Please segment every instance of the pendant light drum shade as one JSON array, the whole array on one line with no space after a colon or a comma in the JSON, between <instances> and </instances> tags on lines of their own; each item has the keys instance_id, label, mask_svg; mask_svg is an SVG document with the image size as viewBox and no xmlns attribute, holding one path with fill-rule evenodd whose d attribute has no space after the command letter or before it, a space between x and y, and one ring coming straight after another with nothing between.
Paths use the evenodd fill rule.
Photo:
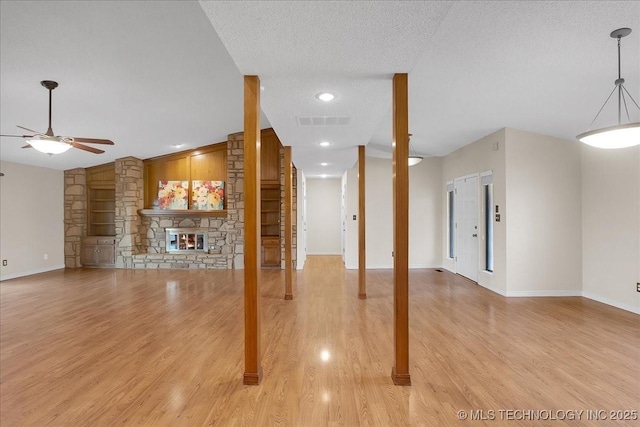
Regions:
<instances>
[{"instance_id":1,"label":"pendant light drum shade","mask_svg":"<svg viewBox=\"0 0 640 427\"><path fill-rule=\"evenodd\" d=\"M585 144L600 148L609 149L625 148L640 144L640 123L636 122L623 125L619 125L586 132L577 136L578 139Z\"/></svg>"},{"instance_id":2,"label":"pendant light drum shade","mask_svg":"<svg viewBox=\"0 0 640 427\"><path fill-rule=\"evenodd\" d=\"M618 49L618 79L616 80L614 89L596 115L590 126L594 123L615 91L618 91L618 124L613 126L606 127L594 130L589 130L576 136L577 139L584 143L598 148L611 149L623 148L640 145L640 122L631 122L628 109L628 104L634 105L640 111L640 107L624 86L625 81L621 76L621 62L620 58L621 42L621 38L628 36L633 31L629 28L621 28L611 32L610 36L617 39ZM622 124L623 110L622 112L623 105L627 123ZM627 96L631 102L627 103Z\"/></svg>"}]
</instances>

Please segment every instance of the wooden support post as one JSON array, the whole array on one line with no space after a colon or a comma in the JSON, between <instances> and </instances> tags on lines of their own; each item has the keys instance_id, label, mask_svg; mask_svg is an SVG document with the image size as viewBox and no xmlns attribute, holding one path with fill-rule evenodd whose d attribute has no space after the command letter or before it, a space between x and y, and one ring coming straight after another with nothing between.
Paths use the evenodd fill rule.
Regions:
<instances>
[{"instance_id":1,"label":"wooden support post","mask_svg":"<svg viewBox=\"0 0 640 427\"><path fill-rule=\"evenodd\" d=\"M358 232L359 236L358 241L358 247L359 259L358 263L359 269L359 285L358 298L362 299L366 299L366 246L365 207L365 146L358 146L358 175L359 195L358 218Z\"/></svg>"},{"instance_id":2,"label":"wooden support post","mask_svg":"<svg viewBox=\"0 0 640 427\"><path fill-rule=\"evenodd\" d=\"M292 146L284 146L284 153L285 195L284 205L285 211L285 272L285 300L293 300L292 283L292 271L293 267L292 256L292 234L293 230L292 223L292 210L293 204L292 193L293 187Z\"/></svg>"},{"instance_id":3,"label":"wooden support post","mask_svg":"<svg viewBox=\"0 0 640 427\"><path fill-rule=\"evenodd\" d=\"M393 203L394 251L394 365L391 376L395 385L410 385L409 363L408 280L408 235L409 183L408 165L409 145L408 112L408 77L406 73L394 74L393 81Z\"/></svg>"},{"instance_id":4,"label":"wooden support post","mask_svg":"<svg viewBox=\"0 0 640 427\"><path fill-rule=\"evenodd\" d=\"M245 345L245 369L243 383L249 385L259 385L262 376L261 357L260 298L260 247L261 229L260 182L261 178L260 163L260 82L258 76L244 76L244 186L245 208L244 277Z\"/></svg>"}]
</instances>

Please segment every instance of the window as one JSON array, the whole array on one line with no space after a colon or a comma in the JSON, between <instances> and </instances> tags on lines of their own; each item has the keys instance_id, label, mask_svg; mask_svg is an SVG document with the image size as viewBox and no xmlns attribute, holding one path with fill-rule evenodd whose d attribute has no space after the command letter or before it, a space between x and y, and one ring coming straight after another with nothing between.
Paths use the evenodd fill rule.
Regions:
<instances>
[{"instance_id":1,"label":"window","mask_svg":"<svg viewBox=\"0 0 640 427\"><path fill-rule=\"evenodd\" d=\"M493 244L493 229L494 207L493 188L492 175L490 173L481 177L481 181L483 192L483 210L485 234L484 261L484 271L493 272L494 263Z\"/></svg>"},{"instance_id":2,"label":"window","mask_svg":"<svg viewBox=\"0 0 640 427\"><path fill-rule=\"evenodd\" d=\"M454 245L455 239L454 204L454 186L452 182L447 184L447 199L448 221L448 258L453 259L455 255L455 249Z\"/></svg>"}]
</instances>

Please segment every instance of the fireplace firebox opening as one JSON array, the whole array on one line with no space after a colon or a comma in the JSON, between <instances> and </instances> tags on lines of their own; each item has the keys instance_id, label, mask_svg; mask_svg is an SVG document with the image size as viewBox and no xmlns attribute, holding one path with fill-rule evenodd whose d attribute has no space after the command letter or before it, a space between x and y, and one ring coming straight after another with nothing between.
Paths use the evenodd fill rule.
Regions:
<instances>
[{"instance_id":1,"label":"fireplace firebox opening","mask_svg":"<svg viewBox=\"0 0 640 427\"><path fill-rule=\"evenodd\" d=\"M165 230L166 234L166 253L183 253L204 252L208 252L207 234L207 230L203 229L187 228L168 228Z\"/></svg>"}]
</instances>

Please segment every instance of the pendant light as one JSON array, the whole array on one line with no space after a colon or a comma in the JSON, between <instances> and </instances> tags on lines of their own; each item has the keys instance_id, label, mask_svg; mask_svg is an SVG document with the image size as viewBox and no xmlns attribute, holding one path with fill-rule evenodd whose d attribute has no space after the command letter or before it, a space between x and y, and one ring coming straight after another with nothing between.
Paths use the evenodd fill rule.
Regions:
<instances>
[{"instance_id":1,"label":"pendant light","mask_svg":"<svg viewBox=\"0 0 640 427\"><path fill-rule=\"evenodd\" d=\"M408 166L412 166L417 164L421 162L424 158L422 156L418 156L413 149L412 145L410 141L410 136L411 138L412 134L409 134L409 139L408 137L410 152L408 158ZM410 153L413 152L413 154Z\"/></svg>"},{"instance_id":2,"label":"pendant light","mask_svg":"<svg viewBox=\"0 0 640 427\"><path fill-rule=\"evenodd\" d=\"M625 37L633 31L629 28L621 28L611 32L610 36L617 39L618 49L618 78L615 82L615 87L598 112L589 127L594 123L615 91L617 90L618 94L618 124L616 125L594 130L589 130L575 137L583 143L596 147L608 149L623 148L636 145L640 145L640 122L631 122L628 109L627 96L634 105L640 110L640 107L628 91L624 86L625 81L621 76L621 62L620 58L621 38ZM627 123L622 123L622 110L623 106L626 114Z\"/></svg>"}]
</instances>

